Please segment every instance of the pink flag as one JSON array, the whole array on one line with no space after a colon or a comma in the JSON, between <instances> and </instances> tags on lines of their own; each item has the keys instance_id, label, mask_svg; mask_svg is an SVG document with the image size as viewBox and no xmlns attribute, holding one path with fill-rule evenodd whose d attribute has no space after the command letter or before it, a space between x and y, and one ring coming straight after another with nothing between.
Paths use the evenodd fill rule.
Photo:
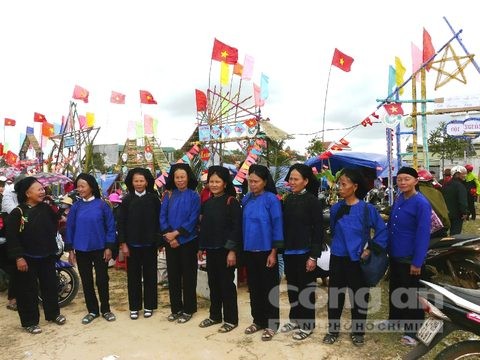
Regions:
<instances>
[{"instance_id":1,"label":"pink flag","mask_svg":"<svg viewBox=\"0 0 480 360\"><path fill-rule=\"evenodd\" d=\"M79 115L78 118L80 129L84 129L85 128L87 123L86 116L82 115Z\"/></svg>"},{"instance_id":2,"label":"pink flag","mask_svg":"<svg viewBox=\"0 0 480 360\"><path fill-rule=\"evenodd\" d=\"M129 120L127 124L127 138L130 139L135 139L136 137L136 122L131 120Z\"/></svg>"},{"instance_id":3,"label":"pink flag","mask_svg":"<svg viewBox=\"0 0 480 360\"><path fill-rule=\"evenodd\" d=\"M245 55L244 63L243 68L242 76L242 80L251 80L253 76L254 60L254 58L253 57L249 55Z\"/></svg>"},{"instance_id":4,"label":"pink flag","mask_svg":"<svg viewBox=\"0 0 480 360\"><path fill-rule=\"evenodd\" d=\"M144 117L144 131L145 135L152 135L154 134L153 129L153 122L154 118L149 115L145 114Z\"/></svg>"},{"instance_id":5,"label":"pink flag","mask_svg":"<svg viewBox=\"0 0 480 360\"><path fill-rule=\"evenodd\" d=\"M421 66L423 61L422 60L423 55L422 50L420 50L412 41L411 45L412 61L412 70L414 74ZM418 82L420 73L416 73L416 79Z\"/></svg>"},{"instance_id":6,"label":"pink flag","mask_svg":"<svg viewBox=\"0 0 480 360\"><path fill-rule=\"evenodd\" d=\"M265 102L262 98L261 100L261 90L260 86L254 83L253 85L254 89L254 97L255 105L256 107L260 107L264 106Z\"/></svg>"}]
</instances>

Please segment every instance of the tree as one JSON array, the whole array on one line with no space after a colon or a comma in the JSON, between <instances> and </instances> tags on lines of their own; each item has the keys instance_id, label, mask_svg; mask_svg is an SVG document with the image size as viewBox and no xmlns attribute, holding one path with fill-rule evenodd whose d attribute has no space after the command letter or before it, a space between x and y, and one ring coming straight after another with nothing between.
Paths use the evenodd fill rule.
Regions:
<instances>
[{"instance_id":1,"label":"tree","mask_svg":"<svg viewBox=\"0 0 480 360\"><path fill-rule=\"evenodd\" d=\"M471 145L470 140L464 138L454 137L446 133L446 122L441 122L438 127L431 132L428 141L429 150L433 155L437 154L442 156L443 159L448 159L452 161L456 158L464 158L464 151L470 151Z\"/></svg>"},{"instance_id":2,"label":"tree","mask_svg":"<svg viewBox=\"0 0 480 360\"><path fill-rule=\"evenodd\" d=\"M315 137L309 141L309 145L310 144L306 149L310 157L314 157L319 155L325 150L323 146L323 142L319 139Z\"/></svg>"}]
</instances>

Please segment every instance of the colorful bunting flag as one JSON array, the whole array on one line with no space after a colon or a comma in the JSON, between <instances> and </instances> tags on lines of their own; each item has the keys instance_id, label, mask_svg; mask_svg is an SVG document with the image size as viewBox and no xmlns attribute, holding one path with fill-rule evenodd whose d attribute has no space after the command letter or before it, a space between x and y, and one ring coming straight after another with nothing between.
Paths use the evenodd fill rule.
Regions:
<instances>
[{"instance_id":1,"label":"colorful bunting flag","mask_svg":"<svg viewBox=\"0 0 480 360\"><path fill-rule=\"evenodd\" d=\"M388 86L388 90L387 94L390 95L392 94L395 89L396 85L396 74L395 69L393 66L389 65L389 69Z\"/></svg>"},{"instance_id":2,"label":"colorful bunting flag","mask_svg":"<svg viewBox=\"0 0 480 360\"><path fill-rule=\"evenodd\" d=\"M242 76L242 80L251 80L253 76L254 66L254 59L253 57L249 55L245 55L244 63L243 68Z\"/></svg>"},{"instance_id":3,"label":"colorful bunting flag","mask_svg":"<svg viewBox=\"0 0 480 360\"><path fill-rule=\"evenodd\" d=\"M145 114L144 117L144 131L145 135L152 135L154 134L153 127L153 120L154 120L152 116Z\"/></svg>"},{"instance_id":4,"label":"colorful bunting flag","mask_svg":"<svg viewBox=\"0 0 480 360\"><path fill-rule=\"evenodd\" d=\"M432 43L431 37L430 35L424 27L423 32L423 63L425 63L431 59L433 60L433 57L436 53ZM431 63L428 63L425 67L427 71L429 71L431 67Z\"/></svg>"},{"instance_id":5,"label":"colorful bunting flag","mask_svg":"<svg viewBox=\"0 0 480 360\"><path fill-rule=\"evenodd\" d=\"M11 166L15 164L16 163L18 159L18 155L9 150L8 150L4 157L6 163Z\"/></svg>"},{"instance_id":6,"label":"colorful bunting flag","mask_svg":"<svg viewBox=\"0 0 480 360\"><path fill-rule=\"evenodd\" d=\"M54 135L54 125L45 121L45 122L42 123L42 135L46 137L50 137Z\"/></svg>"},{"instance_id":7,"label":"colorful bunting flag","mask_svg":"<svg viewBox=\"0 0 480 360\"><path fill-rule=\"evenodd\" d=\"M75 85L72 97L74 99L81 100L85 103L88 103L89 91L82 87L77 85Z\"/></svg>"},{"instance_id":8,"label":"colorful bunting flag","mask_svg":"<svg viewBox=\"0 0 480 360\"><path fill-rule=\"evenodd\" d=\"M254 83L253 85L254 91L254 99L255 107L260 107L264 106L265 102L261 97L261 90L260 86Z\"/></svg>"},{"instance_id":9,"label":"colorful bunting flag","mask_svg":"<svg viewBox=\"0 0 480 360\"><path fill-rule=\"evenodd\" d=\"M34 128L32 127L27 126L26 129L26 134L29 135L33 135L34 133Z\"/></svg>"},{"instance_id":10,"label":"colorful bunting flag","mask_svg":"<svg viewBox=\"0 0 480 360\"><path fill-rule=\"evenodd\" d=\"M233 74L241 77L243 72L243 65L239 64L241 63L236 63L235 65L234 63Z\"/></svg>"},{"instance_id":11,"label":"colorful bunting flag","mask_svg":"<svg viewBox=\"0 0 480 360\"><path fill-rule=\"evenodd\" d=\"M220 83L222 86L226 86L228 85L230 80L229 71L229 65L225 62L222 61L221 63L220 70Z\"/></svg>"},{"instance_id":12,"label":"colorful bunting flag","mask_svg":"<svg viewBox=\"0 0 480 360\"><path fill-rule=\"evenodd\" d=\"M262 100L266 100L268 98L269 94L269 77L266 75L262 73L261 76L261 82L260 87L261 91L260 96Z\"/></svg>"},{"instance_id":13,"label":"colorful bunting flag","mask_svg":"<svg viewBox=\"0 0 480 360\"><path fill-rule=\"evenodd\" d=\"M332 61L332 65L333 65L346 72L350 72L352 63L353 63L354 59L351 57L343 53L336 48L335 49Z\"/></svg>"},{"instance_id":14,"label":"colorful bunting flag","mask_svg":"<svg viewBox=\"0 0 480 360\"><path fill-rule=\"evenodd\" d=\"M195 94L196 102L197 112L203 112L207 110L207 99L206 94L202 91L197 89L195 90Z\"/></svg>"},{"instance_id":15,"label":"colorful bunting flag","mask_svg":"<svg viewBox=\"0 0 480 360\"><path fill-rule=\"evenodd\" d=\"M412 42L411 44L412 62L412 71L413 73L417 72L420 68L423 62L422 60L423 56L423 54L421 50ZM416 80L418 81L420 77L419 78L420 73L416 73Z\"/></svg>"},{"instance_id":16,"label":"colorful bunting flag","mask_svg":"<svg viewBox=\"0 0 480 360\"><path fill-rule=\"evenodd\" d=\"M221 42L215 38L214 43L212 54L212 60L220 61L221 62L225 62L228 64L235 64L238 60L238 49L229 46Z\"/></svg>"},{"instance_id":17,"label":"colorful bunting flag","mask_svg":"<svg viewBox=\"0 0 480 360\"><path fill-rule=\"evenodd\" d=\"M140 102L143 104L157 104L157 103L150 92L144 90L140 90Z\"/></svg>"},{"instance_id":18,"label":"colorful bunting flag","mask_svg":"<svg viewBox=\"0 0 480 360\"><path fill-rule=\"evenodd\" d=\"M395 69L396 77L395 75L396 82L396 86L399 87L404 83L404 76L406 72L406 68L403 65L399 57L395 56ZM399 95L401 95L405 92L403 87L399 89Z\"/></svg>"},{"instance_id":19,"label":"colorful bunting flag","mask_svg":"<svg viewBox=\"0 0 480 360\"><path fill-rule=\"evenodd\" d=\"M95 123L95 117L94 113L88 112L86 114L86 127L89 128L93 127Z\"/></svg>"}]
</instances>

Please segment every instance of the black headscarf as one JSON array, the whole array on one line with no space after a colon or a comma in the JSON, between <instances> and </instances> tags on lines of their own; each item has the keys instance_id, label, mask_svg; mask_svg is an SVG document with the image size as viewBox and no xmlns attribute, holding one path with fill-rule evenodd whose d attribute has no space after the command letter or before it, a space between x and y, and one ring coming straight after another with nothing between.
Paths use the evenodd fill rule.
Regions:
<instances>
[{"instance_id":1,"label":"black headscarf","mask_svg":"<svg viewBox=\"0 0 480 360\"><path fill-rule=\"evenodd\" d=\"M77 188L78 180L82 180L86 181L89 186L92 190L92 193L95 198L101 198L101 195L99 186L94 176L91 175L86 173L80 173L76 178L74 182L75 188Z\"/></svg>"},{"instance_id":2,"label":"black headscarf","mask_svg":"<svg viewBox=\"0 0 480 360\"><path fill-rule=\"evenodd\" d=\"M341 172L340 176L344 175L352 181L352 183L357 184L357 188L355 192L355 196L359 199L363 199L366 195L368 191L367 184L366 186L366 181L360 170L359 170L355 168L344 168Z\"/></svg>"},{"instance_id":3,"label":"black headscarf","mask_svg":"<svg viewBox=\"0 0 480 360\"><path fill-rule=\"evenodd\" d=\"M181 169L187 172L188 182L187 187L192 190L196 190L196 188L198 184L198 180L196 179L194 174L191 168L188 164L184 163L177 163L173 165L172 165L169 172L168 177L166 181L165 188L167 190L172 190L177 189L177 188L174 182L174 175L175 171Z\"/></svg>"},{"instance_id":4,"label":"black headscarf","mask_svg":"<svg viewBox=\"0 0 480 360\"><path fill-rule=\"evenodd\" d=\"M154 179L152 174L150 170L143 168L137 167L132 169L128 172L124 182L127 187L128 191L133 194L135 191L133 184L133 176L136 174L143 175L147 182L146 191L147 192L154 192Z\"/></svg>"},{"instance_id":5,"label":"black headscarf","mask_svg":"<svg viewBox=\"0 0 480 360\"><path fill-rule=\"evenodd\" d=\"M27 199L26 193L31 186L36 182L40 183L37 178L33 177L26 177L18 181L14 186L14 190L17 195L18 202L21 203L25 203Z\"/></svg>"},{"instance_id":6,"label":"black headscarf","mask_svg":"<svg viewBox=\"0 0 480 360\"><path fill-rule=\"evenodd\" d=\"M261 178L262 180L266 181L265 191L268 191L274 193L272 194L277 194L277 190L271 174L269 170L266 166L257 164L252 164L249 168L248 174L254 174Z\"/></svg>"}]
</instances>

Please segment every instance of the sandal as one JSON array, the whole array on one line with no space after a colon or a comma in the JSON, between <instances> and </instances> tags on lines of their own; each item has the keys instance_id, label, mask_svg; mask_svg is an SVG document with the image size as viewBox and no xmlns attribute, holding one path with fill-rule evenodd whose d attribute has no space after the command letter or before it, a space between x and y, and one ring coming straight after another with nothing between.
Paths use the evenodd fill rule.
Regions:
<instances>
[{"instance_id":1,"label":"sandal","mask_svg":"<svg viewBox=\"0 0 480 360\"><path fill-rule=\"evenodd\" d=\"M412 337L407 335L403 335L405 336L402 336L401 341L402 344L408 346L412 346L412 347L417 345L417 340L416 340Z\"/></svg>"},{"instance_id":2,"label":"sandal","mask_svg":"<svg viewBox=\"0 0 480 360\"><path fill-rule=\"evenodd\" d=\"M208 318L204 320L199 324L199 327L204 328L220 323L220 321L213 320L210 318Z\"/></svg>"},{"instance_id":3,"label":"sandal","mask_svg":"<svg viewBox=\"0 0 480 360\"><path fill-rule=\"evenodd\" d=\"M330 345L336 342L338 338L338 334L332 334L328 333L324 336L323 341L324 344L328 344Z\"/></svg>"},{"instance_id":4,"label":"sandal","mask_svg":"<svg viewBox=\"0 0 480 360\"><path fill-rule=\"evenodd\" d=\"M280 331L283 333L286 333L294 330L299 329L299 325L295 323L291 322L287 322L287 323L283 325Z\"/></svg>"},{"instance_id":5,"label":"sandal","mask_svg":"<svg viewBox=\"0 0 480 360\"><path fill-rule=\"evenodd\" d=\"M273 336L275 335L275 331L269 328L266 328L263 333L261 338L263 342L264 341L268 341L272 340Z\"/></svg>"},{"instance_id":6,"label":"sandal","mask_svg":"<svg viewBox=\"0 0 480 360\"><path fill-rule=\"evenodd\" d=\"M299 331L294 334L293 334L292 338L295 340L304 340L312 334L312 331L299 330Z\"/></svg>"},{"instance_id":7,"label":"sandal","mask_svg":"<svg viewBox=\"0 0 480 360\"><path fill-rule=\"evenodd\" d=\"M138 319L139 315L138 311L130 311L130 319L134 320Z\"/></svg>"},{"instance_id":8,"label":"sandal","mask_svg":"<svg viewBox=\"0 0 480 360\"><path fill-rule=\"evenodd\" d=\"M362 346L364 343L364 336L362 335L351 334L351 339L353 344L357 346Z\"/></svg>"},{"instance_id":9,"label":"sandal","mask_svg":"<svg viewBox=\"0 0 480 360\"><path fill-rule=\"evenodd\" d=\"M100 316L98 314L90 313L89 313L82 319L82 325L83 323L85 325L90 323L96 318Z\"/></svg>"},{"instance_id":10,"label":"sandal","mask_svg":"<svg viewBox=\"0 0 480 360\"><path fill-rule=\"evenodd\" d=\"M192 314L183 313L179 318L178 317L177 323L181 323L182 324L187 322L192 318Z\"/></svg>"},{"instance_id":11,"label":"sandal","mask_svg":"<svg viewBox=\"0 0 480 360\"><path fill-rule=\"evenodd\" d=\"M237 327L239 325L237 324L233 324L225 322L218 330L218 332L222 333L226 333L231 331Z\"/></svg>"},{"instance_id":12,"label":"sandal","mask_svg":"<svg viewBox=\"0 0 480 360\"><path fill-rule=\"evenodd\" d=\"M37 325L33 325L31 326L25 327L25 330L30 333L33 334L38 334L42 332L42 329Z\"/></svg>"},{"instance_id":13,"label":"sandal","mask_svg":"<svg viewBox=\"0 0 480 360\"><path fill-rule=\"evenodd\" d=\"M171 322L172 322L178 319L182 314L182 312L180 311L176 313L171 313L167 318L168 321Z\"/></svg>"},{"instance_id":14,"label":"sandal","mask_svg":"<svg viewBox=\"0 0 480 360\"><path fill-rule=\"evenodd\" d=\"M111 312L107 312L102 315L104 319L108 321L109 322L115 321L116 320L116 316Z\"/></svg>"},{"instance_id":15,"label":"sandal","mask_svg":"<svg viewBox=\"0 0 480 360\"><path fill-rule=\"evenodd\" d=\"M6 305L6 308L13 311L17 311L18 310L17 308L17 304L15 303L10 303Z\"/></svg>"},{"instance_id":16,"label":"sandal","mask_svg":"<svg viewBox=\"0 0 480 360\"><path fill-rule=\"evenodd\" d=\"M150 318L153 314L153 310L144 309L144 318Z\"/></svg>"},{"instance_id":17,"label":"sandal","mask_svg":"<svg viewBox=\"0 0 480 360\"><path fill-rule=\"evenodd\" d=\"M253 323L245 329L244 333L248 335L252 334L262 329L262 327L254 323Z\"/></svg>"},{"instance_id":18,"label":"sandal","mask_svg":"<svg viewBox=\"0 0 480 360\"><path fill-rule=\"evenodd\" d=\"M52 322L55 322L55 324L60 325L64 325L66 322L66 317L64 315L60 314L53 320L49 320Z\"/></svg>"}]
</instances>

